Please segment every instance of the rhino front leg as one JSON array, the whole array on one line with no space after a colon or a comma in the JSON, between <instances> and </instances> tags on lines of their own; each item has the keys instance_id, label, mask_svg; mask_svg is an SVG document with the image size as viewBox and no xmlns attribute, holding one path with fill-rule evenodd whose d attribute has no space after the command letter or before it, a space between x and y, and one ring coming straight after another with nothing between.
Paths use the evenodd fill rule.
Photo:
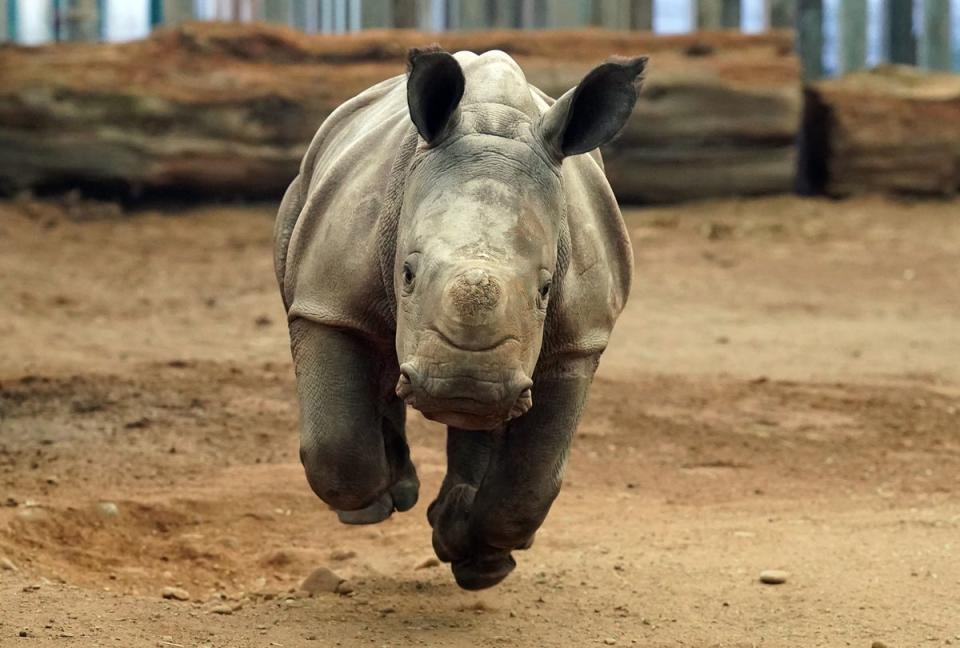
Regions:
<instances>
[{"instance_id":1,"label":"rhino front leg","mask_svg":"<svg viewBox=\"0 0 960 648\"><path fill-rule=\"evenodd\" d=\"M418 497L419 483L404 435L404 404L388 389L382 389L384 364L381 356L371 349L371 345L350 332L295 318L290 324L291 346L295 367L300 408L300 457L310 486L319 497L336 511L341 521L350 524L376 523L390 516L394 510L404 511L413 507Z\"/></svg>"},{"instance_id":2,"label":"rhino front leg","mask_svg":"<svg viewBox=\"0 0 960 648\"><path fill-rule=\"evenodd\" d=\"M465 589L482 589L499 583L516 565L510 551L529 547L559 491L570 446L596 366L597 357L590 357L567 362L535 377L534 404L528 413L493 433L459 431L450 437L454 452L448 447L449 472L455 471L456 478L445 484L430 513L435 547L440 558L450 562L458 584ZM484 446L483 434L488 434L486 443L491 446L488 459L474 449Z\"/></svg>"}]
</instances>

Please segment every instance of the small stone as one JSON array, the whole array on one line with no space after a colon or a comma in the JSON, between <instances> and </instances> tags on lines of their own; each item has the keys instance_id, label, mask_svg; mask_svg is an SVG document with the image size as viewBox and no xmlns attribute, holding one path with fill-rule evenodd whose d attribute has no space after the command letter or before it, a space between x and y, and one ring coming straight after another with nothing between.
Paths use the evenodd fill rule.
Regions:
<instances>
[{"instance_id":1,"label":"small stone","mask_svg":"<svg viewBox=\"0 0 960 648\"><path fill-rule=\"evenodd\" d=\"M332 551L330 555L330 559L334 561L345 561L353 558L357 555L355 551L349 550L337 549Z\"/></svg>"},{"instance_id":2,"label":"small stone","mask_svg":"<svg viewBox=\"0 0 960 648\"><path fill-rule=\"evenodd\" d=\"M218 604L209 609L210 613L222 615L229 615L233 614L234 610L230 605L224 604Z\"/></svg>"},{"instance_id":3,"label":"small stone","mask_svg":"<svg viewBox=\"0 0 960 648\"><path fill-rule=\"evenodd\" d=\"M618 641L614 638L608 637L603 640L603 643L607 645L615 645Z\"/></svg>"},{"instance_id":4,"label":"small stone","mask_svg":"<svg viewBox=\"0 0 960 648\"><path fill-rule=\"evenodd\" d=\"M788 573L786 571L778 570L765 570L760 573L759 581L765 584L773 584L773 585L785 583L788 577Z\"/></svg>"},{"instance_id":5,"label":"small stone","mask_svg":"<svg viewBox=\"0 0 960 648\"><path fill-rule=\"evenodd\" d=\"M424 569L437 567L440 565L440 561L434 556L430 556L423 559L415 565L415 570Z\"/></svg>"},{"instance_id":6,"label":"small stone","mask_svg":"<svg viewBox=\"0 0 960 648\"><path fill-rule=\"evenodd\" d=\"M28 637L29 635L29 631L27 630L20 630L18 634L19 637Z\"/></svg>"},{"instance_id":7,"label":"small stone","mask_svg":"<svg viewBox=\"0 0 960 648\"><path fill-rule=\"evenodd\" d=\"M51 475L46 478L46 483L49 485L55 486L59 484L59 479L55 476Z\"/></svg>"},{"instance_id":8,"label":"small stone","mask_svg":"<svg viewBox=\"0 0 960 648\"><path fill-rule=\"evenodd\" d=\"M103 515L107 517L115 517L119 516L119 508L115 503L108 501L102 501L97 503L97 510Z\"/></svg>"},{"instance_id":9,"label":"small stone","mask_svg":"<svg viewBox=\"0 0 960 648\"><path fill-rule=\"evenodd\" d=\"M345 596L354 592L355 588L349 580L343 580L336 586L335 593Z\"/></svg>"},{"instance_id":10,"label":"small stone","mask_svg":"<svg viewBox=\"0 0 960 648\"><path fill-rule=\"evenodd\" d=\"M14 563L10 559L6 557L0 557L0 570L14 571L15 572L19 570Z\"/></svg>"},{"instance_id":11,"label":"small stone","mask_svg":"<svg viewBox=\"0 0 960 648\"><path fill-rule=\"evenodd\" d=\"M190 595L188 591L182 588L169 586L162 589L162 595L163 599L168 599L182 601L186 601L190 600Z\"/></svg>"},{"instance_id":12,"label":"small stone","mask_svg":"<svg viewBox=\"0 0 960 648\"><path fill-rule=\"evenodd\" d=\"M887 644L881 641L875 641L871 643L871 648L888 648Z\"/></svg>"},{"instance_id":13,"label":"small stone","mask_svg":"<svg viewBox=\"0 0 960 648\"><path fill-rule=\"evenodd\" d=\"M328 592L332 593L336 591L342 580L339 576L329 569L324 567L320 567L311 572L301 584L300 589L306 592L312 597L319 593Z\"/></svg>"}]
</instances>

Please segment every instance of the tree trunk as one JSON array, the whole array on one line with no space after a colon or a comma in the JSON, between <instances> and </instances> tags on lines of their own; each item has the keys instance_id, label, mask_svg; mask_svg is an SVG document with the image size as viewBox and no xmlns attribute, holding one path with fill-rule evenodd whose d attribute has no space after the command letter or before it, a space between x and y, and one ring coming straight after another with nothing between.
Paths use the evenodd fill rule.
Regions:
<instances>
[{"instance_id":1,"label":"tree trunk","mask_svg":"<svg viewBox=\"0 0 960 648\"><path fill-rule=\"evenodd\" d=\"M106 192L196 193L211 196L280 196L295 174L307 144L323 119L343 101L387 77L403 73L406 48L438 39L449 51L502 49L514 55L533 84L558 97L610 54L651 54L650 73L637 108L622 135L604 150L607 172L619 197L628 201L672 201L721 195L791 191L796 163L795 147L802 105L798 66L788 33L753 35L722 33L657 37L648 33L588 31L548 32L497 31L422 35L414 32L365 33L349 36L310 36L281 27L244 24L190 23L135 43L0 49L0 188L7 193L27 188L50 189L83 186Z\"/></svg>"}]
</instances>

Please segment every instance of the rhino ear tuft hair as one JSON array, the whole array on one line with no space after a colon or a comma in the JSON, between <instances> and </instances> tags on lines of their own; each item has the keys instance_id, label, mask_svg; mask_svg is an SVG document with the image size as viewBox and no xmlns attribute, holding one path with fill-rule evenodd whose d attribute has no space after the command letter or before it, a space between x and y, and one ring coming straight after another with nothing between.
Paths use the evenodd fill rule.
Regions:
<instances>
[{"instance_id":1,"label":"rhino ear tuft hair","mask_svg":"<svg viewBox=\"0 0 960 648\"><path fill-rule=\"evenodd\" d=\"M465 80L463 72L459 64L453 56L436 46L430 48L410 50L408 60L407 99L410 116L422 138L429 144L434 144L444 132L456 111L465 89Z\"/></svg>"},{"instance_id":2,"label":"rhino ear tuft hair","mask_svg":"<svg viewBox=\"0 0 960 648\"><path fill-rule=\"evenodd\" d=\"M563 95L542 116L538 126L542 139L552 154L558 159L590 151L608 142L622 129L634 108L643 80L648 57L639 57L631 59L617 58L602 64L590 71L576 87Z\"/></svg>"}]
</instances>

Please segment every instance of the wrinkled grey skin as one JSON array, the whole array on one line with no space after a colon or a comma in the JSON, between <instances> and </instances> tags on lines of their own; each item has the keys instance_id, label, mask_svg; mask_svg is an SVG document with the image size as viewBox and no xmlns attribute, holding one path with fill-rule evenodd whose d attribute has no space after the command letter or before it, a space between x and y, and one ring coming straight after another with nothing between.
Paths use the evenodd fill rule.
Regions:
<instances>
[{"instance_id":1,"label":"wrinkled grey skin","mask_svg":"<svg viewBox=\"0 0 960 648\"><path fill-rule=\"evenodd\" d=\"M627 234L595 148L615 135L632 111L646 59L611 62L594 69L579 86L555 102L527 83L518 65L503 52L449 54L432 50L411 52L409 75L386 80L345 103L321 126L283 200L275 227L275 265L289 324L301 413L301 457L310 486L347 523L375 523L416 504L419 484L404 435L405 403L448 426L446 479L428 511L437 556L451 563L457 583L470 590L500 582L515 566L511 550L528 548L558 493L571 440L599 358L630 290L632 255Z\"/></svg>"}]
</instances>

